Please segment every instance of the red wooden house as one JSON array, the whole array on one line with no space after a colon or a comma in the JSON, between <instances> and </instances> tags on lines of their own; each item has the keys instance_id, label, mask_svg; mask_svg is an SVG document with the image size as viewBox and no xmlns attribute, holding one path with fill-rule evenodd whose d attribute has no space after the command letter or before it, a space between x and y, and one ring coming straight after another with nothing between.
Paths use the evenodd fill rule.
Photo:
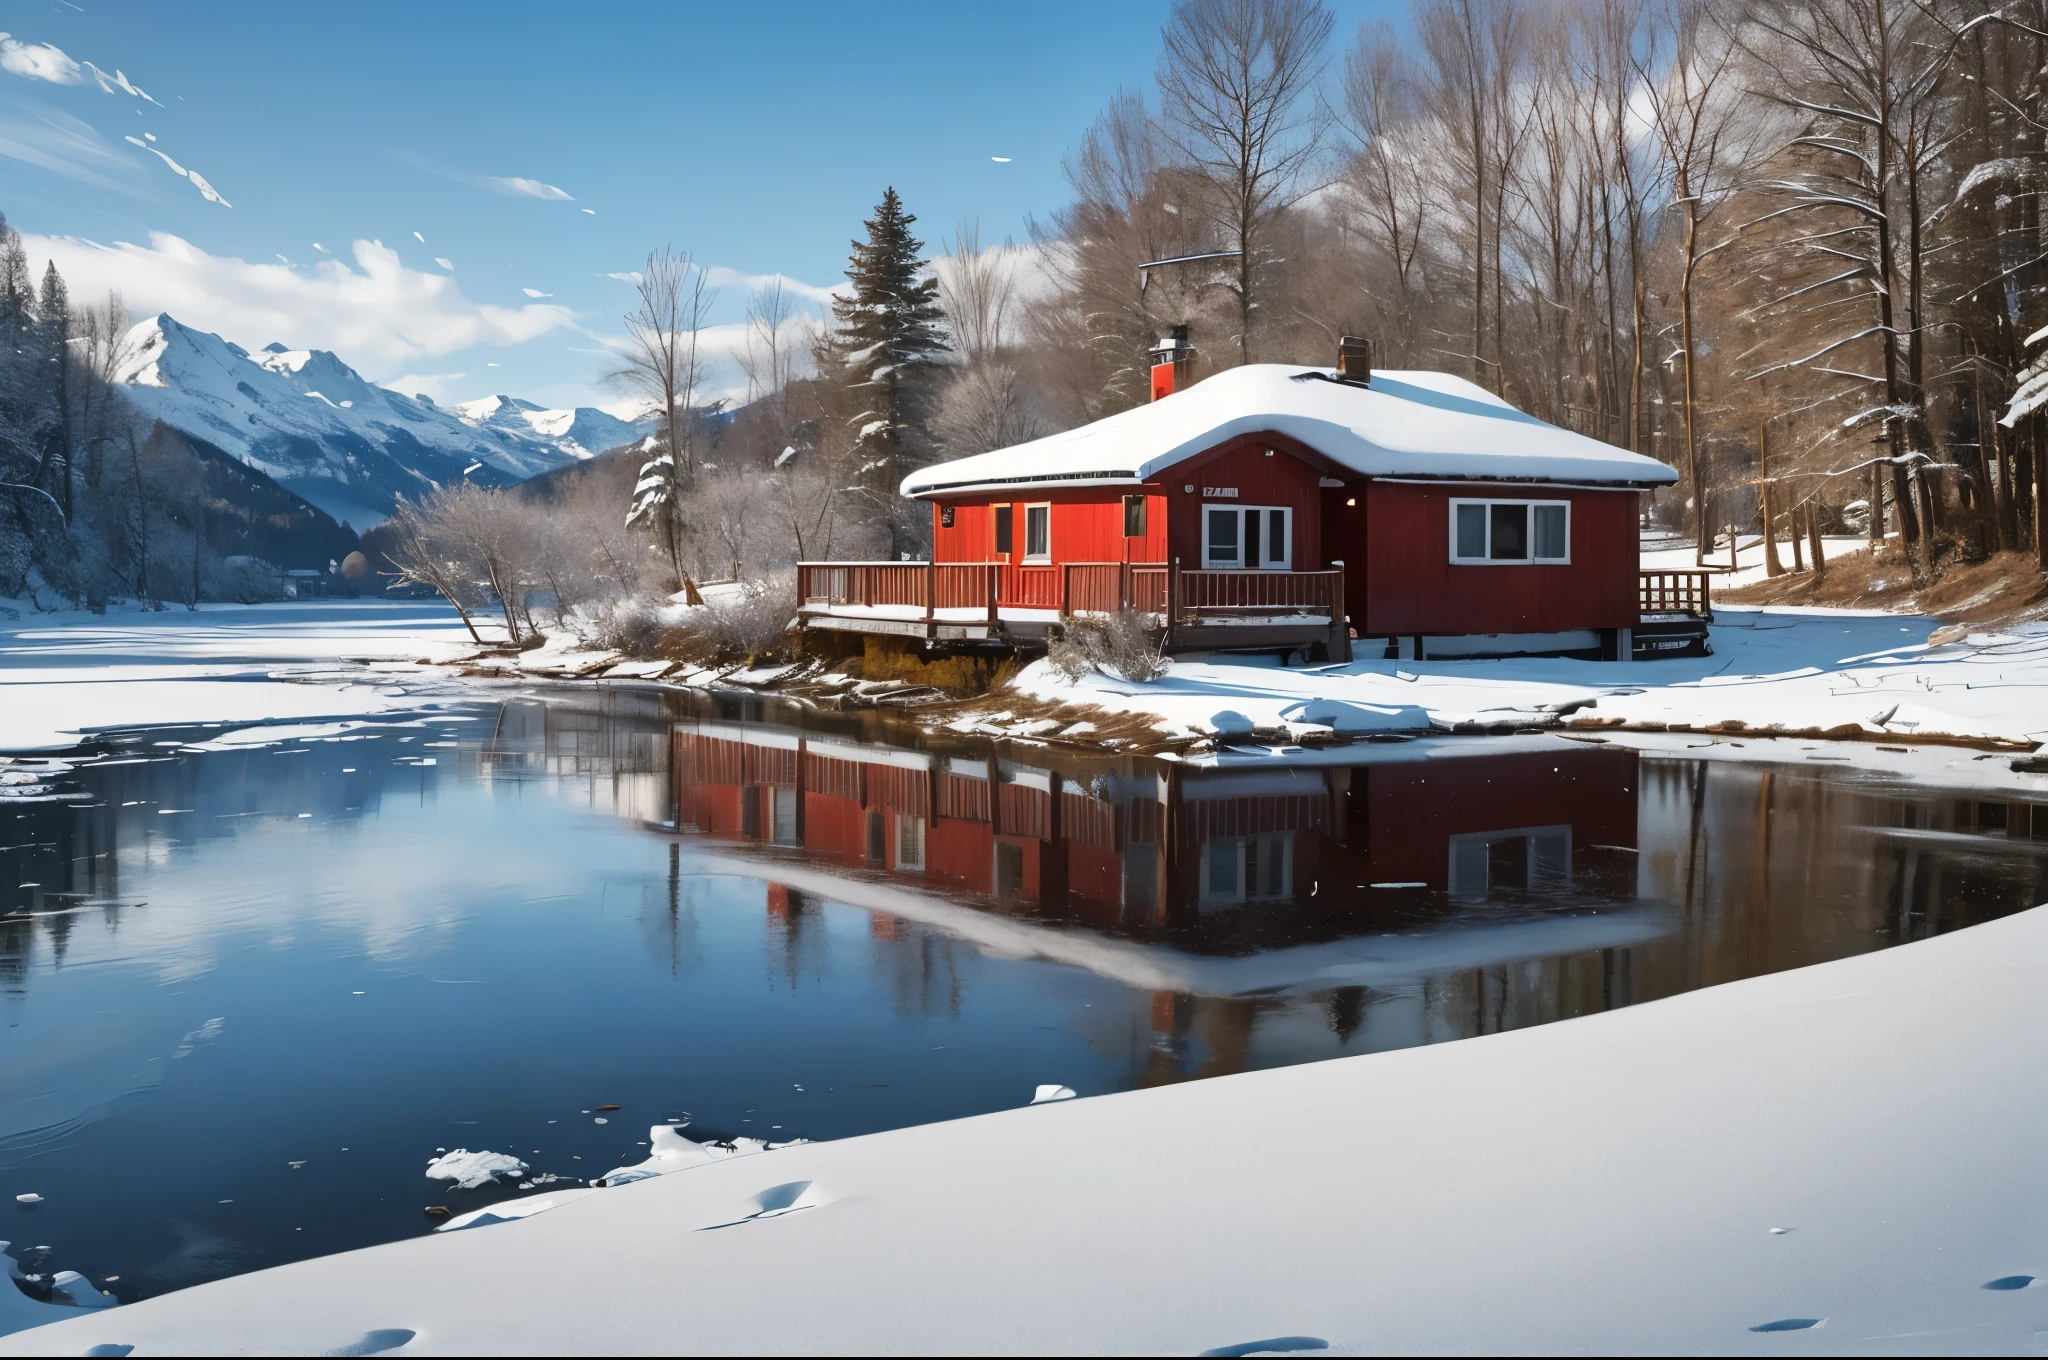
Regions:
<instances>
[{"instance_id":1,"label":"red wooden house","mask_svg":"<svg viewBox=\"0 0 2048 1360\"><path fill-rule=\"evenodd\" d=\"M1222 372L1156 401L1038 441L925 468L904 480L902 493L931 504L934 546L930 563L805 563L799 572L804 625L948 640L1040 637L1071 615L1130 607L1161 617L1172 649L1300 647L1345 660L1355 637L1397 656L1580 652L1627 659L1655 631L1680 644L1703 639L1708 606L1703 575L1639 572L1639 493L1677 481L1673 468L1531 417L1467 381L1435 371L1369 372L1360 345L1349 341L1336 370L1253 364Z\"/></svg>"}]
</instances>

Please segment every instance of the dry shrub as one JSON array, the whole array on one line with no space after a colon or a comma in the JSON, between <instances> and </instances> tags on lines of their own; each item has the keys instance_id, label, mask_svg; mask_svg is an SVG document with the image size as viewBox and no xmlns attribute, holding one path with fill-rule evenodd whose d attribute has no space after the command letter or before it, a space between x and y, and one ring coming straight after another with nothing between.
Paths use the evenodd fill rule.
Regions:
<instances>
[{"instance_id":1,"label":"dry shrub","mask_svg":"<svg viewBox=\"0 0 2048 1360\"><path fill-rule=\"evenodd\" d=\"M1153 627L1150 616L1128 608L1106 615L1070 620L1062 636L1051 642L1048 657L1055 669L1068 679L1077 681L1099 671L1136 683L1147 683L1164 675L1171 663L1162 652L1163 634Z\"/></svg>"},{"instance_id":2,"label":"dry shrub","mask_svg":"<svg viewBox=\"0 0 2048 1360\"><path fill-rule=\"evenodd\" d=\"M790 642L789 625L797 611L795 571L783 571L765 579L744 583L741 589L716 595L692 612L687 627L710 641L722 654L754 656L778 650Z\"/></svg>"}]
</instances>

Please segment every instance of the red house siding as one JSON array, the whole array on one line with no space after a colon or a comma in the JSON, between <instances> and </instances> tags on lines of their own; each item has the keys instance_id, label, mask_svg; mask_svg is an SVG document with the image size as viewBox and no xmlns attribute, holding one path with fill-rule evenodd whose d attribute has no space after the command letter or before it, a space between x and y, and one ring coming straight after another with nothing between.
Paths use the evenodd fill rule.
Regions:
<instances>
[{"instance_id":1,"label":"red house siding","mask_svg":"<svg viewBox=\"0 0 2048 1360\"><path fill-rule=\"evenodd\" d=\"M1361 582L1353 565L1346 587L1353 627L1361 636L1399 634L1551 633L1579 629L1633 628L1639 620L1637 492L1624 490L1577 490L1528 485L1424 484L1372 481L1363 487L1363 543L1330 543L1330 555L1366 565ZM1560 499L1571 502L1570 563L1558 565L1455 565L1450 562L1450 501L1455 498ZM1345 530L1355 536L1358 522L1346 516Z\"/></svg>"},{"instance_id":2,"label":"red house siding","mask_svg":"<svg viewBox=\"0 0 2048 1360\"><path fill-rule=\"evenodd\" d=\"M933 502L934 562L1008 562L1022 564L1025 556L1025 506L1050 504L1050 545L1052 562L1160 562L1166 560L1166 508L1161 486L1149 485L1142 488L1120 486L1022 490L1014 494L976 493L970 496L941 498ZM1123 496L1141 492L1148 496L1146 536L1125 538ZM1006 556L995 552L994 507L998 505L1013 506L1013 551ZM948 529L943 523L943 509L954 508L954 525Z\"/></svg>"},{"instance_id":3,"label":"red house siding","mask_svg":"<svg viewBox=\"0 0 2048 1360\"><path fill-rule=\"evenodd\" d=\"M1420 882L1440 891L1447 885L1451 843L1455 836L1549 825L1570 825L1575 856L1590 846L1636 846L1638 756L1632 751L1608 749L1594 751L1526 753L1487 758L1393 764L1362 769L1353 775L1351 826L1370 829L1362 869L1381 881Z\"/></svg>"},{"instance_id":4,"label":"red house siding","mask_svg":"<svg viewBox=\"0 0 2048 1360\"><path fill-rule=\"evenodd\" d=\"M1266 452L1274 445L1254 439L1231 444L1218 453L1201 455L1162 471L1159 475L1171 505L1170 551L1187 570L1202 567L1201 505L1205 504L1290 507L1294 512L1293 569L1302 571L1322 567L1320 470L1285 451ZM1205 497L1204 487L1235 488L1235 497Z\"/></svg>"}]
</instances>

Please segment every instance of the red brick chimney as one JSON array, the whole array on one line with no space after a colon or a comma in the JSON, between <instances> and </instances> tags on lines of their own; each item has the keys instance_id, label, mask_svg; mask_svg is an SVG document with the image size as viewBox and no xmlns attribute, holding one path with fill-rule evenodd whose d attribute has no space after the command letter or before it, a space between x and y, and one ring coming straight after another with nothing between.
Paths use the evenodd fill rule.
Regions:
<instances>
[{"instance_id":1,"label":"red brick chimney","mask_svg":"<svg viewBox=\"0 0 2048 1360\"><path fill-rule=\"evenodd\" d=\"M1340 339L1337 373L1338 378L1369 386L1372 366L1372 349L1370 340L1352 336L1345 336Z\"/></svg>"}]
</instances>

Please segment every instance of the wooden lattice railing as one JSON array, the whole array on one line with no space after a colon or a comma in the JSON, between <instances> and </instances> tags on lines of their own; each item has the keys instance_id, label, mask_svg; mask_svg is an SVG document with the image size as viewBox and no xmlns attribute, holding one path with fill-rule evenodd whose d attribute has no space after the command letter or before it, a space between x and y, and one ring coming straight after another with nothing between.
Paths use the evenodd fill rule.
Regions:
<instances>
[{"instance_id":1,"label":"wooden lattice railing","mask_svg":"<svg viewBox=\"0 0 2048 1360\"><path fill-rule=\"evenodd\" d=\"M1683 613L1706 619L1712 619L1710 584L1714 572L1702 570L1641 570L1639 574L1639 610L1640 614Z\"/></svg>"}]
</instances>

